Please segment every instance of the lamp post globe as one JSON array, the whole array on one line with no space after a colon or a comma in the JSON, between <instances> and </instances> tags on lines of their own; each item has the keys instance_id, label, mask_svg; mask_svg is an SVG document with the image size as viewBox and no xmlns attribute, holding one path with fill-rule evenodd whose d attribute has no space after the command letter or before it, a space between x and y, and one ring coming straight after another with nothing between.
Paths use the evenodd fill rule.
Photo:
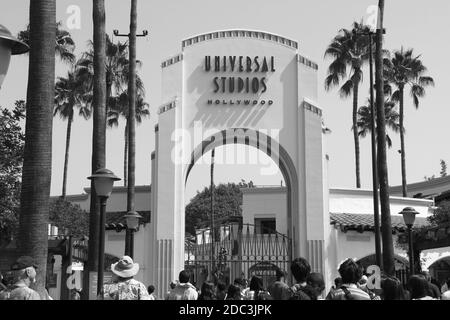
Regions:
<instances>
[{"instance_id":1,"label":"lamp post globe","mask_svg":"<svg viewBox=\"0 0 450 320\"><path fill-rule=\"evenodd\" d=\"M418 213L419 214L415 209L410 207L406 207L399 213L403 215L404 222L407 227L411 227L414 225L415 217Z\"/></svg>"},{"instance_id":2,"label":"lamp post globe","mask_svg":"<svg viewBox=\"0 0 450 320\"><path fill-rule=\"evenodd\" d=\"M126 220L127 228L129 231L129 240L127 244L126 242L125 255L131 256L129 257L134 258L134 232L138 230L139 224L139 219L143 218L138 212L134 211L129 211L125 216Z\"/></svg>"},{"instance_id":3,"label":"lamp post globe","mask_svg":"<svg viewBox=\"0 0 450 320\"><path fill-rule=\"evenodd\" d=\"M410 269L410 275L414 275L414 256L413 245L412 228L414 224L415 218L416 215L419 214L415 209L410 207L405 207L400 213L403 217L405 224L406 225L408 230L409 250L408 250Z\"/></svg>"},{"instance_id":4,"label":"lamp post globe","mask_svg":"<svg viewBox=\"0 0 450 320\"><path fill-rule=\"evenodd\" d=\"M138 212L134 211L130 211L124 216L126 220L127 228L131 230L136 231L138 228L139 224L139 220L143 218Z\"/></svg>"},{"instance_id":5,"label":"lamp post globe","mask_svg":"<svg viewBox=\"0 0 450 320\"><path fill-rule=\"evenodd\" d=\"M27 53L29 50L29 46L25 43L21 41L14 37L8 29L4 26L0 24L0 89L2 85L8 71L10 63L11 55L17 55Z\"/></svg>"},{"instance_id":6,"label":"lamp post globe","mask_svg":"<svg viewBox=\"0 0 450 320\"><path fill-rule=\"evenodd\" d=\"M89 180L94 180L94 185L96 193L99 197L109 197L111 194L113 189L113 185L115 181L117 181L122 180L116 176L113 172L105 168L96 171L92 176L88 177Z\"/></svg>"}]
</instances>

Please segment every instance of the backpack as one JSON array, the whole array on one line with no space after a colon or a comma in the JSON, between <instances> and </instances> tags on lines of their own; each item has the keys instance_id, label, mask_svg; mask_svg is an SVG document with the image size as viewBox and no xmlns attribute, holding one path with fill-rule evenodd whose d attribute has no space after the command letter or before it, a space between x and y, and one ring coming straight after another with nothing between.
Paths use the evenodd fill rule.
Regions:
<instances>
[{"instance_id":1,"label":"backpack","mask_svg":"<svg viewBox=\"0 0 450 320\"><path fill-rule=\"evenodd\" d=\"M341 296L341 299L344 300L355 300L355 299L351 293L348 289L347 287L343 286L342 285L340 289L342 289L344 293L344 296Z\"/></svg>"},{"instance_id":2,"label":"backpack","mask_svg":"<svg viewBox=\"0 0 450 320\"><path fill-rule=\"evenodd\" d=\"M308 288L304 287L299 287L295 293L294 291L289 299L290 300L313 300L309 291Z\"/></svg>"}]
</instances>

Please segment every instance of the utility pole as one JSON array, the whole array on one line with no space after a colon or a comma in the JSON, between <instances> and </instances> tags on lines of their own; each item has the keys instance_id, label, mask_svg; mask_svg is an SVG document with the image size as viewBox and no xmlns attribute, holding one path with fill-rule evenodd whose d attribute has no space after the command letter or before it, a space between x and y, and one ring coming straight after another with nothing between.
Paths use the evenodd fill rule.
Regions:
<instances>
[{"instance_id":1,"label":"utility pole","mask_svg":"<svg viewBox=\"0 0 450 320\"><path fill-rule=\"evenodd\" d=\"M136 110L136 39L138 36L143 37L148 35L148 31L144 31L142 35L137 35L137 0L131 0L130 21L130 33L126 35L119 34L118 30L114 30L114 36L125 36L129 38L129 68L128 91L128 115L127 119L128 135L128 173L127 196L127 212L131 212L135 211L135 153L136 149L135 138ZM126 231L125 250L125 254L133 258L134 252L134 235L132 230L127 227Z\"/></svg>"}]
</instances>

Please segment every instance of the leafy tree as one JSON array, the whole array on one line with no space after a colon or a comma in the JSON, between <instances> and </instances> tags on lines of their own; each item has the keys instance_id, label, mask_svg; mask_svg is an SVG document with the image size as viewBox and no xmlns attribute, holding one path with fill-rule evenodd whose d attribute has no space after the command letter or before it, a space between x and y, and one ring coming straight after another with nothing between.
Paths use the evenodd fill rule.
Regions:
<instances>
[{"instance_id":1,"label":"leafy tree","mask_svg":"<svg viewBox=\"0 0 450 320\"><path fill-rule=\"evenodd\" d=\"M447 176L447 165L445 161L441 159L440 162L441 169L440 173L440 177L444 177Z\"/></svg>"},{"instance_id":2,"label":"leafy tree","mask_svg":"<svg viewBox=\"0 0 450 320\"><path fill-rule=\"evenodd\" d=\"M23 159L24 135L20 123L25 117L25 101L16 101L14 109L11 111L7 109L0 108L0 180L0 247L5 244L8 244L17 230L20 201L20 182Z\"/></svg>"},{"instance_id":3,"label":"leafy tree","mask_svg":"<svg viewBox=\"0 0 450 320\"><path fill-rule=\"evenodd\" d=\"M340 85L342 81L346 80L339 90L341 98L353 96L352 128L353 130L355 149L356 181L356 187L361 189L360 174L360 153L359 140L357 126L357 117L359 86L363 79L363 64L367 62L369 58L369 39L367 34L370 29L361 23L353 22L352 30L342 29L325 51L325 57L329 57L333 59L328 69L328 74L325 80L325 89L329 91L332 87ZM348 73L347 69L350 69Z\"/></svg>"},{"instance_id":4,"label":"leafy tree","mask_svg":"<svg viewBox=\"0 0 450 320\"><path fill-rule=\"evenodd\" d=\"M249 187L250 188L254 187L253 182L246 183L243 179L239 184L231 183L218 185L214 187L214 214L216 222L224 221L231 216L242 216L242 195L241 188ZM206 228L210 226L211 198L211 187L206 188L206 186L202 192L197 192L196 196L192 199L185 209L186 215L186 231L194 236L196 228Z\"/></svg>"},{"instance_id":5,"label":"leafy tree","mask_svg":"<svg viewBox=\"0 0 450 320\"><path fill-rule=\"evenodd\" d=\"M414 243L419 243L424 241L437 240L448 237L445 233L436 232L440 229L445 231L450 225L450 201L446 200L441 202L433 212L432 215L427 218L428 224L427 226L422 226L414 229L413 235L414 239ZM405 234L401 234L397 239L396 246L406 251L409 249L408 238ZM415 272L421 272L420 255L420 251L414 250Z\"/></svg>"},{"instance_id":6,"label":"leafy tree","mask_svg":"<svg viewBox=\"0 0 450 320\"><path fill-rule=\"evenodd\" d=\"M55 200L50 203L50 208L49 219L53 225L57 226L59 230L68 229L70 235L77 236L84 236L88 235L89 231L89 213L81 209L81 207L65 200L60 198Z\"/></svg>"},{"instance_id":7,"label":"leafy tree","mask_svg":"<svg viewBox=\"0 0 450 320\"><path fill-rule=\"evenodd\" d=\"M413 56L413 49L405 50L402 48L394 52L392 58L384 58L384 74L386 81L385 89L387 93L392 94L391 99L396 102L399 102L400 110L399 109L400 119L400 127L405 129L404 122L404 93L405 87L409 86L414 105L417 109L419 106L419 98L425 97L425 87L432 85L434 87L434 82L433 78L425 75L427 68L423 64L419 56ZM401 149L402 188L403 193L403 197L407 197L406 164L404 129L400 131ZM392 86L396 88L392 93Z\"/></svg>"}]
</instances>

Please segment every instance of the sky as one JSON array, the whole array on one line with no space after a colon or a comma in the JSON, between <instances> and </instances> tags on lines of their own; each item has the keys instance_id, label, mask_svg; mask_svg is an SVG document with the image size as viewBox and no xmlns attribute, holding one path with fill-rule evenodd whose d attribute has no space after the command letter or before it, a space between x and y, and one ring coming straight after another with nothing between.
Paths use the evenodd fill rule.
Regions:
<instances>
[{"instance_id":1,"label":"sky","mask_svg":"<svg viewBox=\"0 0 450 320\"><path fill-rule=\"evenodd\" d=\"M136 174L136 185L149 185L151 180L151 153L154 149L154 127L158 120L157 109L166 101L161 101L161 62L167 58L181 52L181 41L190 36L216 30L236 28L262 30L281 35L299 42L299 52L319 64L319 105L323 108L325 125L333 131L325 139L327 153L330 157L328 177L330 187L355 188L354 159L354 147L351 129L352 99L340 99L337 90L326 92L323 85L329 60L324 60L324 52L328 44L341 28L350 28L352 22L368 18L367 9L377 4L377 0L318 0L314 1L298 0L229 0L225 1L209 0L164 0L140 1L138 5L138 31L148 29L149 37L138 39L137 57L144 63L139 72L146 89L146 99L150 106L151 117L137 127ZM428 74L434 78L436 87L427 89L427 96L421 100L419 110L415 109L409 96L405 100L406 155L407 182L421 182L425 176L439 175L440 159L450 162L450 148L445 147L450 133L448 122L450 115L447 91L450 86L450 60L448 56L450 44L446 30L450 30L450 2L446 0L421 1L415 0L386 1L385 10L385 49L413 48L428 68ZM86 177L90 175L92 123L77 117L73 125L68 174L68 194L80 194L89 183ZM76 53L80 54L85 50L87 41L92 38L92 2L85 0L57 0L57 18L71 33L77 45ZM27 87L28 56L17 56L12 58L9 72L0 92L0 106L11 107L16 99L25 99ZM279 173L271 176L260 176L260 167L253 165L216 165L215 182L238 182L242 179L253 182L258 185L279 185L283 179ZM53 130L52 195L60 195L62 186L66 127L67 123L55 116ZM118 128L107 130L107 167L122 177L123 165L124 123L123 119ZM106 30L111 36L114 28L128 34L130 1L122 0L106 0ZM28 20L29 1L17 0L0 12L0 23L6 26L15 35L26 27ZM393 146L388 152L389 184L401 185L400 148L399 136L392 134ZM189 179L186 192L187 200L209 183L209 165L195 165ZM371 189L371 156L370 137L361 140L361 179L363 188ZM360 90L359 104L364 105L368 95L369 77L366 69L364 81ZM64 76L69 67L57 60L57 76ZM79 9L80 25L73 24L73 8ZM246 147L239 147L244 152Z\"/></svg>"}]
</instances>

